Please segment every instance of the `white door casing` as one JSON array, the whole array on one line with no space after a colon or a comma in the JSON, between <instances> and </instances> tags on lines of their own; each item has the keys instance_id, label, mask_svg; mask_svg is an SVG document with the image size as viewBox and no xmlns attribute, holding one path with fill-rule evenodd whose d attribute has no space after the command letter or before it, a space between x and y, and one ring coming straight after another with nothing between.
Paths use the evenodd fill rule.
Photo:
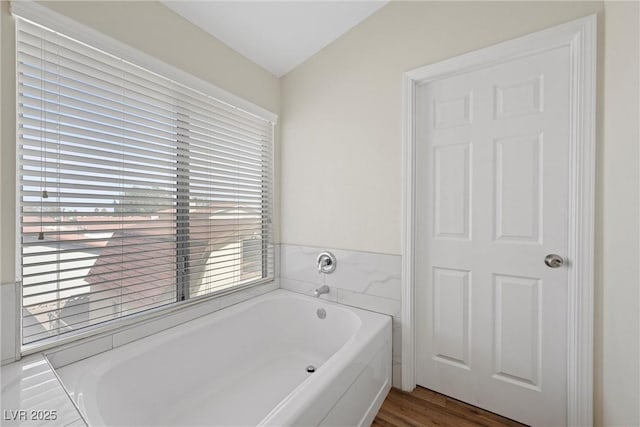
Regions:
<instances>
[{"instance_id":1,"label":"white door casing","mask_svg":"<svg viewBox=\"0 0 640 427\"><path fill-rule=\"evenodd\" d=\"M569 425L592 425L593 277L593 220L595 129L595 15L416 70L405 75L405 119L403 303L403 388L410 391L416 384L414 349L416 343L414 317L429 331L436 331L435 337L425 339L428 348L418 348L419 355L431 350L430 365L416 371L449 394L464 390L457 397L528 422L563 419ZM432 199L439 209L419 208L415 191L431 181L436 184ZM543 266L542 259L549 251L561 254L568 266L553 270ZM432 152L421 153L432 163L425 168L417 167L421 138L433 142ZM417 297L439 302L428 315L416 311ZM425 246L415 240L427 223L432 242ZM416 277L428 271L429 282L424 289L414 290ZM431 128L421 128L417 117L431 117ZM542 391L561 396L559 405L551 402ZM527 401L531 410L508 411ZM560 84L550 77L555 73L566 77ZM556 176L546 176L546 167L557 169ZM479 135L486 137L483 145L473 139ZM559 150L554 144L559 140L566 144ZM428 261L416 256L426 252ZM542 410L544 417L531 418ZM508 61L518 70L509 69Z\"/></svg>"}]
</instances>

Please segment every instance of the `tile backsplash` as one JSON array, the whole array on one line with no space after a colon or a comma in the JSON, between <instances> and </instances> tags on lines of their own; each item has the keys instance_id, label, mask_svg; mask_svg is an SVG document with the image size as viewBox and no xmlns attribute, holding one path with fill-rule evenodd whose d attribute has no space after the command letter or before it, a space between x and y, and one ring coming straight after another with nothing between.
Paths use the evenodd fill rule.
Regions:
<instances>
[{"instance_id":1,"label":"tile backsplash","mask_svg":"<svg viewBox=\"0 0 640 427\"><path fill-rule=\"evenodd\" d=\"M281 244L279 253L280 287L292 291L312 295L315 288L325 284L330 287L330 292L320 297L343 304L393 316L393 346L394 386L399 387L399 377L401 357L401 332L400 323L401 301L401 256L366 252L285 244ZM337 259L336 270L330 274L320 274L317 270L316 258L321 251L331 251Z\"/></svg>"}]
</instances>

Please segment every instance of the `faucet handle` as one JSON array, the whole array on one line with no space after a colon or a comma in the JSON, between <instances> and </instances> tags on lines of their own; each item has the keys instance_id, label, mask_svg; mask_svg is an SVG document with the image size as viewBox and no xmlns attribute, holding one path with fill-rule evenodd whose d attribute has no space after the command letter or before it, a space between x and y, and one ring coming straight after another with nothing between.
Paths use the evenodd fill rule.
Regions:
<instances>
[{"instance_id":1,"label":"faucet handle","mask_svg":"<svg viewBox=\"0 0 640 427\"><path fill-rule=\"evenodd\" d=\"M331 252L325 251L319 254L316 261L317 263L318 272L327 274L331 273L335 270L337 262L336 258Z\"/></svg>"}]
</instances>

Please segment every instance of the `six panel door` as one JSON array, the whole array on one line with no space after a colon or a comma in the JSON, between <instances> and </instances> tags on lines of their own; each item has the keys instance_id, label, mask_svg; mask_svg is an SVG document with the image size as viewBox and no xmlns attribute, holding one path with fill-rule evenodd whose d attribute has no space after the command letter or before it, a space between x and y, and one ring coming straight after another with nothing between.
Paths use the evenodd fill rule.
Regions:
<instances>
[{"instance_id":1,"label":"six panel door","mask_svg":"<svg viewBox=\"0 0 640 427\"><path fill-rule=\"evenodd\" d=\"M559 48L474 71L426 83L416 88L416 372L417 384L528 424L539 425L562 425L566 423L567 266L552 268L543 262L548 254L566 256L568 239L569 115L569 48Z\"/></svg>"}]
</instances>

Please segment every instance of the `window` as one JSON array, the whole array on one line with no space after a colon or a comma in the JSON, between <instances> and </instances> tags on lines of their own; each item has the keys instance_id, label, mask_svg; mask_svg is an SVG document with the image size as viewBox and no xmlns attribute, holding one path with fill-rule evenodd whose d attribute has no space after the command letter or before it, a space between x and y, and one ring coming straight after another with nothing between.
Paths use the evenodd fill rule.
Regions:
<instances>
[{"instance_id":1,"label":"window","mask_svg":"<svg viewBox=\"0 0 640 427\"><path fill-rule=\"evenodd\" d=\"M22 286L22 343L31 344L168 304L261 283L273 279L272 210L272 122L110 54L23 19L17 19L17 125L21 276Z\"/></svg>"}]
</instances>

